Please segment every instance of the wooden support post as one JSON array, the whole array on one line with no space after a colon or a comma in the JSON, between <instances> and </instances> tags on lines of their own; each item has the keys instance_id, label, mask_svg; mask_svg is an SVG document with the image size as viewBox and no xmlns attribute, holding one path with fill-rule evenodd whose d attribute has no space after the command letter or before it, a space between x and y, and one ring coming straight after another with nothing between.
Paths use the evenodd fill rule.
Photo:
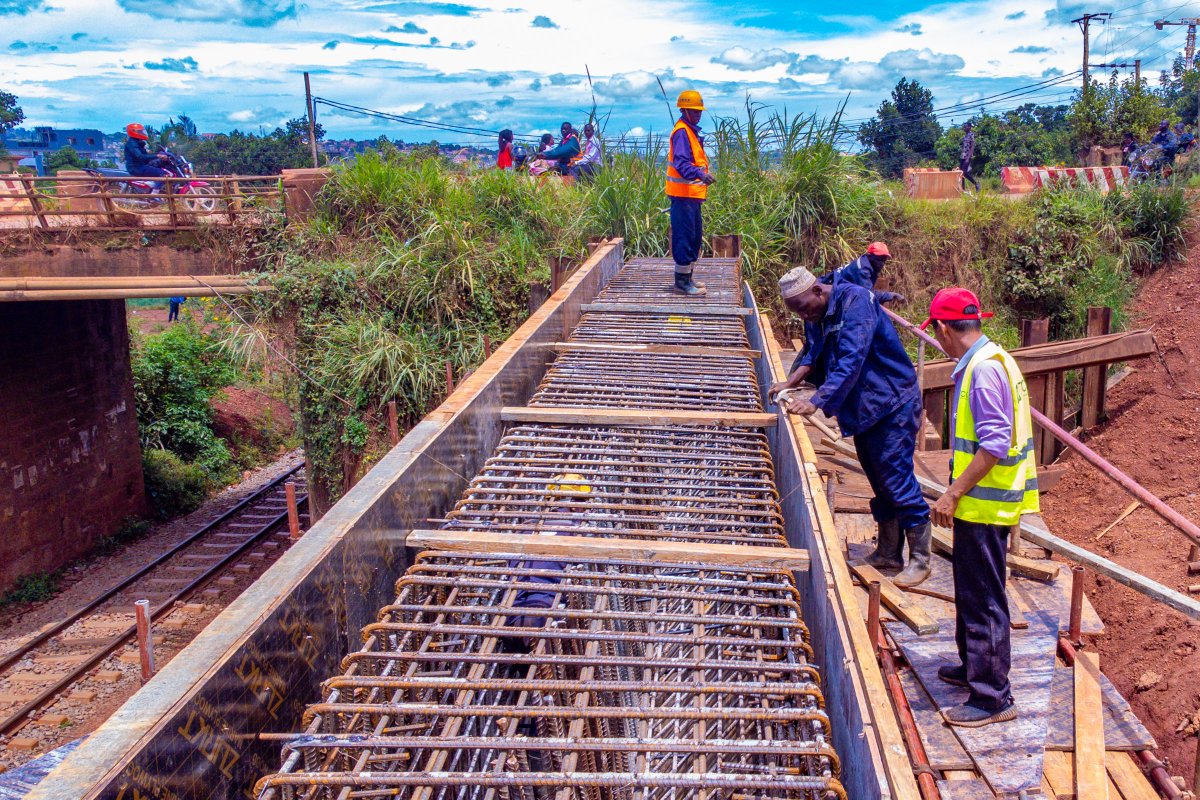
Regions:
<instances>
[{"instance_id":1,"label":"wooden support post","mask_svg":"<svg viewBox=\"0 0 1200 800\"><path fill-rule=\"evenodd\" d=\"M924 378L924 374L926 355L926 345L924 340L918 340L918 347L917 380L918 390L922 392L923 398ZM926 449L925 436L925 427L926 411L922 402L922 408L919 416L917 437L916 442L916 449L923 452Z\"/></svg>"},{"instance_id":2,"label":"wooden support post","mask_svg":"<svg viewBox=\"0 0 1200 800\"><path fill-rule=\"evenodd\" d=\"M560 287L562 282L561 265L561 258L558 256L549 256L549 262L551 277L551 293L556 292Z\"/></svg>"},{"instance_id":3,"label":"wooden support post","mask_svg":"<svg viewBox=\"0 0 1200 800\"><path fill-rule=\"evenodd\" d=\"M1020 323L1021 347L1047 343L1049 319L1040 319L1036 320L1022 319ZM1032 407L1043 413L1047 413L1046 391L1047 381L1044 376L1027 377L1026 381ZM1044 432L1035 430L1035 445L1038 464L1047 464L1051 459L1044 458L1045 448L1045 441Z\"/></svg>"},{"instance_id":4,"label":"wooden support post","mask_svg":"<svg viewBox=\"0 0 1200 800\"><path fill-rule=\"evenodd\" d=\"M114 228L119 226L118 209L110 194L109 190L110 182L108 178L98 178L98 190L106 211L109 226Z\"/></svg>"},{"instance_id":5,"label":"wooden support post","mask_svg":"<svg viewBox=\"0 0 1200 800\"><path fill-rule=\"evenodd\" d=\"M1096 652L1077 652L1074 668L1075 797L1081 800L1108 800L1108 788L1109 784L1105 763L1104 717L1101 689L1101 677Z\"/></svg>"},{"instance_id":6,"label":"wooden support post","mask_svg":"<svg viewBox=\"0 0 1200 800\"><path fill-rule=\"evenodd\" d=\"M1065 372L1055 372L1046 377L1046 408L1044 412L1055 424L1062 425L1065 412ZM1042 432L1044 461L1039 463L1049 464L1055 461L1065 447L1052 432L1047 430Z\"/></svg>"},{"instance_id":7,"label":"wooden support post","mask_svg":"<svg viewBox=\"0 0 1200 800\"><path fill-rule=\"evenodd\" d=\"M713 236L711 244L713 256L719 258L738 258L741 254L741 238L740 234L731 234L727 235L719 235Z\"/></svg>"},{"instance_id":8,"label":"wooden support post","mask_svg":"<svg viewBox=\"0 0 1200 800\"><path fill-rule=\"evenodd\" d=\"M243 207L243 200L241 192L240 183L237 179L225 179L225 184L223 188L222 194L226 195L226 208L230 224L236 223L236 215L242 211Z\"/></svg>"},{"instance_id":9,"label":"wooden support post","mask_svg":"<svg viewBox=\"0 0 1200 800\"><path fill-rule=\"evenodd\" d=\"M136 634L139 650L142 682L148 681L155 673L152 636L150 624L151 620L150 603L146 598L135 601Z\"/></svg>"},{"instance_id":10,"label":"wooden support post","mask_svg":"<svg viewBox=\"0 0 1200 800\"><path fill-rule=\"evenodd\" d=\"M878 659L880 644L880 619L881 585L879 580L871 580L868 585L868 601L867 622L868 634L872 643L873 651Z\"/></svg>"},{"instance_id":11,"label":"wooden support post","mask_svg":"<svg viewBox=\"0 0 1200 800\"><path fill-rule=\"evenodd\" d=\"M453 393L455 389L453 364L449 359L445 363L445 376L446 378L447 396Z\"/></svg>"},{"instance_id":12,"label":"wooden support post","mask_svg":"<svg viewBox=\"0 0 1200 800\"><path fill-rule=\"evenodd\" d=\"M925 392L923 406L923 412L930 424L938 434L942 442L950 441L949 432L945 429L948 424L947 403L949 392L945 390Z\"/></svg>"},{"instance_id":13,"label":"wooden support post","mask_svg":"<svg viewBox=\"0 0 1200 800\"><path fill-rule=\"evenodd\" d=\"M294 542L298 540L300 536L300 529L296 491L296 485L294 481L289 481L285 483L285 492L287 507L290 540Z\"/></svg>"},{"instance_id":14,"label":"wooden support post","mask_svg":"<svg viewBox=\"0 0 1200 800\"><path fill-rule=\"evenodd\" d=\"M20 179L24 188L31 209L37 219L41 228L48 228L48 224L39 198L36 192L35 183L31 175L21 175Z\"/></svg>"},{"instance_id":15,"label":"wooden support post","mask_svg":"<svg viewBox=\"0 0 1200 800\"><path fill-rule=\"evenodd\" d=\"M483 345L484 349L485 359L489 359L492 354L492 343L489 335L484 333L483 340Z\"/></svg>"},{"instance_id":16,"label":"wooden support post","mask_svg":"<svg viewBox=\"0 0 1200 800\"><path fill-rule=\"evenodd\" d=\"M170 223L173 228L179 228L181 225L178 207L178 189L181 184L177 184L168 179L163 179L162 184L167 196L168 210Z\"/></svg>"},{"instance_id":17,"label":"wooden support post","mask_svg":"<svg viewBox=\"0 0 1200 800\"><path fill-rule=\"evenodd\" d=\"M1083 373L1083 394L1081 408L1081 425L1086 430L1098 424L1104 416L1104 412L1107 368L1103 365L1084 368ZM1111 330L1112 309L1105 307L1089 307L1087 311L1087 322L1086 337L1092 337L1108 334Z\"/></svg>"},{"instance_id":18,"label":"wooden support post","mask_svg":"<svg viewBox=\"0 0 1200 800\"><path fill-rule=\"evenodd\" d=\"M1068 637L1072 644L1076 646L1080 645L1081 631L1082 607L1084 595L1084 575L1085 567L1077 565L1072 568L1071 602L1070 604Z\"/></svg>"},{"instance_id":19,"label":"wooden support post","mask_svg":"<svg viewBox=\"0 0 1200 800\"><path fill-rule=\"evenodd\" d=\"M387 404L387 422L390 442L393 447L400 442L397 405L395 400L390 400Z\"/></svg>"}]
</instances>

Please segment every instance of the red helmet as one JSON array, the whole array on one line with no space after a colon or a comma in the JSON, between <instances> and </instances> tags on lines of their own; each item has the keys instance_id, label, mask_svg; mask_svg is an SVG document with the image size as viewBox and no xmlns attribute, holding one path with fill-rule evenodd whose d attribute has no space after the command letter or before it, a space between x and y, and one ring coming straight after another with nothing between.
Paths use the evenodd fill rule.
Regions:
<instances>
[{"instance_id":1,"label":"red helmet","mask_svg":"<svg viewBox=\"0 0 1200 800\"><path fill-rule=\"evenodd\" d=\"M143 140L149 140L143 125L139 123L132 123L127 126L126 131L129 138Z\"/></svg>"}]
</instances>

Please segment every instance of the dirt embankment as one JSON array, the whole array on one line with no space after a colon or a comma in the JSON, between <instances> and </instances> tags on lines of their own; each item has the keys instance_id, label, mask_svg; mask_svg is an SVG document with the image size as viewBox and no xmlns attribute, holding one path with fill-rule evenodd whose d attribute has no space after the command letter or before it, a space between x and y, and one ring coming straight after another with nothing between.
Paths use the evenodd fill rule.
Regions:
<instances>
[{"instance_id":1,"label":"dirt embankment","mask_svg":"<svg viewBox=\"0 0 1200 800\"><path fill-rule=\"evenodd\" d=\"M1088 444L1191 520L1200 520L1200 303L1200 237L1193 237L1190 261L1164 269L1146 281L1135 305L1132 325L1152 329L1160 356L1133 364L1136 371L1108 395L1109 422L1092 434ZM1160 754L1170 760L1172 774L1190 776L1196 747L1195 728L1200 722L1200 624L1108 579L1092 576L1088 582L1088 596L1107 625L1107 633L1096 641L1102 668L1132 704L1160 745ZM1186 574L1190 543L1182 534L1142 506L1100 538L1095 538L1132 502L1130 497L1075 455L1063 459L1072 468L1042 506L1053 532L1182 592L1200 579ZM1194 735L1176 732L1181 725Z\"/></svg>"}]
</instances>

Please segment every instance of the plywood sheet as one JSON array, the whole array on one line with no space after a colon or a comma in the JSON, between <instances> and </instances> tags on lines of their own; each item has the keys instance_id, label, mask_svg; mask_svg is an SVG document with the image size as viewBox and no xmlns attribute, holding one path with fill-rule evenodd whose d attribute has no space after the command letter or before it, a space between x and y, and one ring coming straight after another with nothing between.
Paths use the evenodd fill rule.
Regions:
<instances>
[{"instance_id":1,"label":"plywood sheet","mask_svg":"<svg viewBox=\"0 0 1200 800\"><path fill-rule=\"evenodd\" d=\"M1012 666L1010 678L1019 713L1017 719L980 728L955 728L954 732L984 778L996 792L1014 794L1022 790L1033 791L1041 786L1044 748L1048 729L1047 709L1050 703L1059 623L1057 615L1037 611L1026 614L1029 629L1012 631ZM888 629L937 707L943 709L962 703L968 696L967 689L943 683L936 675L938 667L958 663L953 628L945 625L937 635L917 636L899 623L887 623Z\"/></svg>"},{"instance_id":2,"label":"plywood sheet","mask_svg":"<svg viewBox=\"0 0 1200 800\"><path fill-rule=\"evenodd\" d=\"M897 673L918 728L919 734L931 767L936 770L974 770L974 763L950 728L944 724L939 712L929 695L921 685L911 669L902 669Z\"/></svg>"},{"instance_id":3,"label":"plywood sheet","mask_svg":"<svg viewBox=\"0 0 1200 800\"><path fill-rule=\"evenodd\" d=\"M994 800L996 795L981 778L971 779L939 780L937 784L942 800Z\"/></svg>"}]
</instances>

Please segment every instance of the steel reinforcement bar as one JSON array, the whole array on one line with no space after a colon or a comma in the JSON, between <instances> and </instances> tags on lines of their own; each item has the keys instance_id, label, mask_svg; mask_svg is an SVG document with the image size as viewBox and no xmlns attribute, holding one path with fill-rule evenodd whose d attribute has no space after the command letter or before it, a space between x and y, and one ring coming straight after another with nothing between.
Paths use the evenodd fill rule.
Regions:
<instances>
[{"instance_id":1,"label":"steel reinforcement bar","mask_svg":"<svg viewBox=\"0 0 1200 800\"><path fill-rule=\"evenodd\" d=\"M253 793L263 800L345 800L362 797L593 800L845 798L821 686L793 575L785 569L712 563L666 563L650 558L541 557L508 552L430 552L422 553L396 585L396 599L363 629L364 647L343 659L341 674L324 682L322 701L308 706L301 731L287 738L281 771L263 778ZM683 541L696 545L787 546L768 437L760 430L709 425L513 424L441 525L450 530L602 537L653 550L638 542ZM562 350L551 365L529 404L582 409L763 410L742 316L721 314L631 313L623 310L586 312L570 342L676 344L747 349L746 355ZM669 305L670 262L645 260L629 263L597 299L606 303ZM741 304L737 262L710 260L696 270L709 285L709 311Z\"/></svg>"}]
</instances>

